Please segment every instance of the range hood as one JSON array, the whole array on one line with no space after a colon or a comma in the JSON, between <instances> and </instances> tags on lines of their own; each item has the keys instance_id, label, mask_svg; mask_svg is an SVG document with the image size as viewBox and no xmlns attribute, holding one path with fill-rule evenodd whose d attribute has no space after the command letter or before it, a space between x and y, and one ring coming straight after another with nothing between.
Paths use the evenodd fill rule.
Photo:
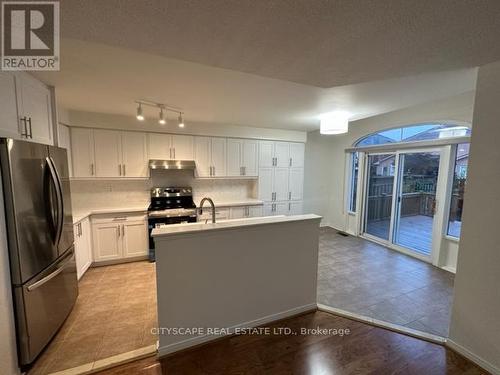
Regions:
<instances>
[{"instance_id":1,"label":"range hood","mask_svg":"<svg viewBox=\"0 0 500 375\"><path fill-rule=\"evenodd\" d=\"M194 160L163 160L153 159L149 161L149 165L150 169L165 170L196 170L196 165Z\"/></svg>"}]
</instances>

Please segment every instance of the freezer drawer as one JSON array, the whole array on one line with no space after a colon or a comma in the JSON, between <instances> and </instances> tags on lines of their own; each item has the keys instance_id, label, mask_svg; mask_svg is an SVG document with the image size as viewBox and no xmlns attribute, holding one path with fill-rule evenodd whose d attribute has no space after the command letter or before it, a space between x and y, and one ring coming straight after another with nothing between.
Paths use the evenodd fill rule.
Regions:
<instances>
[{"instance_id":1,"label":"freezer drawer","mask_svg":"<svg viewBox=\"0 0 500 375\"><path fill-rule=\"evenodd\" d=\"M22 286L15 288L16 304L16 316L18 328L18 341L21 366L32 362L54 336L69 314L76 300L78 293L74 247L71 247L58 261L35 278Z\"/></svg>"}]
</instances>

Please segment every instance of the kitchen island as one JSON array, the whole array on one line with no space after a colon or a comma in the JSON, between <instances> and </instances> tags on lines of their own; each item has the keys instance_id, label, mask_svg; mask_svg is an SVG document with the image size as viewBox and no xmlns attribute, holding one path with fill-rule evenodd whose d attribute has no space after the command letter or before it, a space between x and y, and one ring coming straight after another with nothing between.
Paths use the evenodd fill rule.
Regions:
<instances>
[{"instance_id":1,"label":"kitchen island","mask_svg":"<svg viewBox=\"0 0 500 375\"><path fill-rule=\"evenodd\" d=\"M316 293L320 215L296 215L253 218L222 221L214 224L195 223L172 225L154 229L152 233L155 242L158 303L159 343L160 356L203 343L227 334L236 333L243 328L255 327L269 322L316 309Z\"/></svg>"}]
</instances>

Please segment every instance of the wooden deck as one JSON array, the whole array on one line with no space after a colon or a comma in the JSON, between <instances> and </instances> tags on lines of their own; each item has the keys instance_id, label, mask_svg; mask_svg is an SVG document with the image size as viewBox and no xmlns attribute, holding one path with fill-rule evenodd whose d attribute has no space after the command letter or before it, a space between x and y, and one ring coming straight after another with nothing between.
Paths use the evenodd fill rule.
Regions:
<instances>
[{"instance_id":1,"label":"wooden deck","mask_svg":"<svg viewBox=\"0 0 500 375\"><path fill-rule=\"evenodd\" d=\"M394 242L399 245L425 255L430 255L432 247L432 231L433 219L434 218L422 215L415 215L401 218ZM373 221L368 223L366 232L377 237L385 239L389 239L389 230L390 220L385 220Z\"/></svg>"}]
</instances>

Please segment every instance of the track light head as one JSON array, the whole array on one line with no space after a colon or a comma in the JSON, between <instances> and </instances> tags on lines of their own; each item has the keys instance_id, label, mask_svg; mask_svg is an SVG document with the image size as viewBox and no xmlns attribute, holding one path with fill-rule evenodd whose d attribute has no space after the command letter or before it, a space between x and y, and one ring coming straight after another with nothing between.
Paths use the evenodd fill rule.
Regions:
<instances>
[{"instance_id":1,"label":"track light head","mask_svg":"<svg viewBox=\"0 0 500 375\"><path fill-rule=\"evenodd\" d=\"M182 112L179 113L178 121L178 125L181 129L182 128L185 126L183 118Z\"/></svg>"},{"instance_id":2,"label":"track light head","mask_svg":"<svg viewBox=\"0 0 500 375\"><path fill-rule=\"evenodd\" d=\"M139 103L137 108L137 112L136 117L139 121L143 121L144 119L142 108L142 107L141 103Z\"/></svg>"},{"instance_id":3,"label":"track light head","mask_svg":"<svg viewBox=\"0 0 500 375\"><path fill-rule=\"evenodd\" d=\"M163 108L160 108L159 118L158 123L162 125L165 125L166 124L166 120L164 116Z\"/></svg>"}]
</instances>

